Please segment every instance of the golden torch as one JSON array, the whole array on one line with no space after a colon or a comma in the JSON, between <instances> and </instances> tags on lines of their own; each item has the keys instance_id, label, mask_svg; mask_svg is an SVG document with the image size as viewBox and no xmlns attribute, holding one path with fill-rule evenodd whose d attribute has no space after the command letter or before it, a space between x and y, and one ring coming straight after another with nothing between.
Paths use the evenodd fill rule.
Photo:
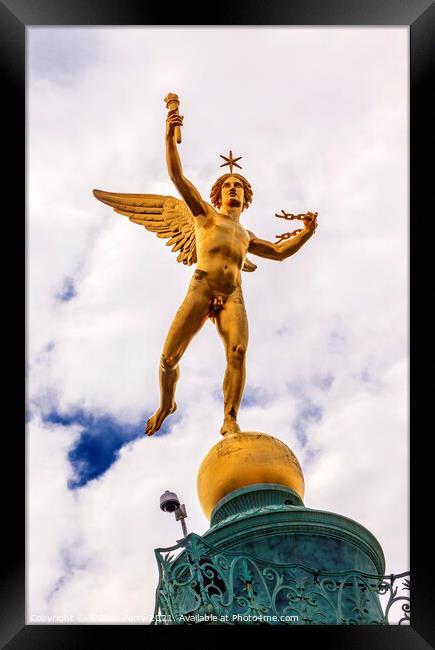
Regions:
<instances>
[{"instance_id":1,"label":"golden torch","mask_svg":"<svg viewBox=\"0 0 435 650\"><path fill-rule=\"evenodd\" d=\"M169 112L179 115L179 106L180 102L177 94L173 93L168 93L164 100L167 108ZM179 126L175 126L175 135L177 144L180 144L182 141L181 130Z\"/></svg>"}]
</instances>

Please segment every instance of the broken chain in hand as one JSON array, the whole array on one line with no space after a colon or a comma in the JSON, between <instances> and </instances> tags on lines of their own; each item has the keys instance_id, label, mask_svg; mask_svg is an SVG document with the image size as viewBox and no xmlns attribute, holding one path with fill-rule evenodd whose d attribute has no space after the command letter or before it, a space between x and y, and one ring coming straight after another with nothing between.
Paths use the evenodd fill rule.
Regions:
<instances>
[{"instance_id":1,"label":"broken chain in hand","mask_svg":"<svg viewBox=\"0 0 435 650\"><path fill-rule=\"evenodd\" d=\"M287 213L283 210L281 210L282 214L275 214L276 217L281 218L287 220L301 220L305 219L310 221L313 219L305 213L298 214L296 215L291 213ZM276 235L279 241L276 243L279 243L292 237L303 230L302 227L291 232L288 232L280 235Z\"/></svg>"}]
</instances>

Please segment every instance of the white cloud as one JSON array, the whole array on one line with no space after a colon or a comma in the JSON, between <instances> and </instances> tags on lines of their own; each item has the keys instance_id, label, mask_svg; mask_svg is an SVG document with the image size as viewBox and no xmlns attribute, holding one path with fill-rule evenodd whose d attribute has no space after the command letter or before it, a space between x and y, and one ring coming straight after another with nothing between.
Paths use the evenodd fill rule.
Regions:
<instances>
[{"instance_id":1,"label":"white cloud","mask_svg":"<svg viewBox=\"0 0 435 650\"><path fill-rule=\"evenodd\" d=\"M220 170L220 154L242 155L243 172L254 187L254 202L241 221L258 235L272 240L289 225L272 217L279 210L320 212L318 232L302 251L282 264L256 258L259 270L242 278L250 325L247 388L270 400L240 410L241 428L267 431L290 445L304 466L307 506L338 512L367 526L383 545L389 572L408 569L407 389L407 29L247 29L68 29L68 44L77 43L77 65L66 64L57 29L29 29L29 65L28 228L29 398L34 417L28 428L29 614L71 614L84 619L92 614L151 613L157 576L153 548L172 544L180 534L176 523L158 510L159 495L166 489L176 489L189 509L189 529L202 533L208 527L196 498L195 477L202 458L217 440L223 411L220 394L224 370L223 348L211 322L206 324L183 357L177 395L180 416L169 435L139 440L123 448L120 457L107 473L73 493L66 487L71 470L66 456L81 432L77 428L44 425L37 413L56 406L63 411L78 407L133 423L156 407L158 398L158 363L167 329L185 293L192 270L181 265L161 241L94 200L91 189L178 195L166 174L164 146L165 94L178 91L185 122L181 152L185 173L206 197ZM322 419L307 426L308 446L303 448L292 427L301 399L309 398L324 411ZM76 298L62 303L55 299L68 276L74 279ZM319 385L320 376L334 378L328 391Z\"/></svg>"}]
</instances>

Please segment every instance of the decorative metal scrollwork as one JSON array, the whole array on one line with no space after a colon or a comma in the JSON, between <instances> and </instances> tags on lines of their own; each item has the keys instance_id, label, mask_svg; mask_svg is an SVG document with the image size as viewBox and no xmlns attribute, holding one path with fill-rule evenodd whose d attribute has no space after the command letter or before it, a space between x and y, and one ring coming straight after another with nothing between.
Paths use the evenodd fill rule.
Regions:
<instances>
[{"instance_id":1,"label":"decorative metal scrollwork","mask_svg":"<svg viewBox=\"0 0 435 650\"><path fill-rule=\"evenodd\" d=\"M358 571L324 572L302 564L287 564L269 563L250 554L219 549L192 532L173 547L155 550L159 571L159 583L157 589L153 624L188 624L205 623L238 624L298 624L381 625L410 623L409 572L396 575L381 576ZM170 553L180 550L176 557Z\"/></svg>"}]
</instances>

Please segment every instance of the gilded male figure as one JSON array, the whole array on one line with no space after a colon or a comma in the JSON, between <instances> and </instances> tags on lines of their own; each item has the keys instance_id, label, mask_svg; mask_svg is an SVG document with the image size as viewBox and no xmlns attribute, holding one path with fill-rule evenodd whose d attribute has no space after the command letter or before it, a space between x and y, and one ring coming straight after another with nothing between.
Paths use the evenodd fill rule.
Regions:
<instances>
[{"instance_id":1,"label":"gilded male figure","mask_svg":"<svg viewBox=\"0 0 435 650\"><path fill-rule=\"evenodd\" d=\"M175 391L180 372L179 363L189 343L209 317L213 321L224 344L227 363L223 385L224 403L224 418L220 433L224 435L240 431L237 418L246 378L246 354L248 342L248 324L242 292L241 270L253 271L256 267L246 257L247 253L274 260L281 261L294 254L305 244L315 231L317 213L307 212L303 219L304 228L291 238L275 243L260 239L240 224L240 215L252 201L252 188L244 177L236 173L226 173L217 180L210 193L211 204L204 200L197 189L184 175L175 137L184 122L182 117L172 110L166 120L166 158L169 175L184 201L155 195L113 194L94 189L95 196L135 222L163 237L170 238L168 245L174 244L172 250L181 251L178 260L188 264L198 263L184 299L172 322L163 347L159 369L160 391L160 404L156 411L148 420L144 431L149 437L159 430L166 418L176 410Z\"/></svg>"}]
</instances>

